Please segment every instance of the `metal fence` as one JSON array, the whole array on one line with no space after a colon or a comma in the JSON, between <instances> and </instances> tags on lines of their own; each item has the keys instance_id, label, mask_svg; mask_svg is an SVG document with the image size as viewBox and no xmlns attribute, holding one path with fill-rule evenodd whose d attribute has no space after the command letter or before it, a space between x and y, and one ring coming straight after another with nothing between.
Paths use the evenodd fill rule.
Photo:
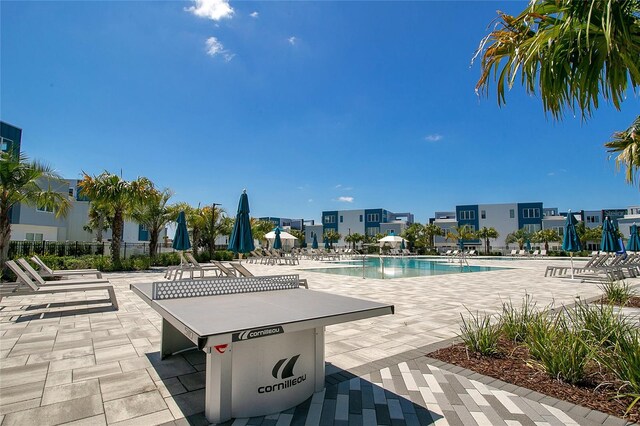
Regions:
<instances>
[{"instance_id":1,"label":"metal fence","mask_svg":"<svg viewBox=\"0 0 640 426\"><path fill-rule=\"evenodd\" d=\"M42 255L68 256L77 257L88 255L95 255L110 256L110 242L92 242L68 241L64 242L50 241L11 241L9 247L9 258L20 257L25 257L33 254ZM149 243L137 243L123 242L121 245L121 258L127 258L133 255L140 255L144 254L149 255ZM161 247L160 251L167 251L167 250Z\"/></svg>"}]
</instances>

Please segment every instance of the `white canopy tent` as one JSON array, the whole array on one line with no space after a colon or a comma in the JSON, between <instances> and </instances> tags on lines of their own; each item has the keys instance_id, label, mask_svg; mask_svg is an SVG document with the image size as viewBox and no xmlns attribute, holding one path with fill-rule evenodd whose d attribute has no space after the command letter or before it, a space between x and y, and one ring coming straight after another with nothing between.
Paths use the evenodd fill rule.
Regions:
<instances>
[{"instance_id":1,"label":"white canopy tent","mask_svg":"<svg viewBox=\"0 0 640 426\"><path fill-rule=\"evenodd\" d=\"M388 235L377 241L379 242L381 247L385 245L386 244L388 244L393 248L399 247L402 241L404 240L406 245L407 240L401 237L393 235Z\"/></svg>"},{"instance_id":2,"label":"white canopy tent","mask_svg":"<svg viewBox=\"0 0 640 426\"><path fill-rule=\"evenodd\" d=\"M294 247L295 242L298 238L289 233L285 231L280 231L280 237L283 247L289 249ZM275 240L276 236L274 231L271 231L264 236L269 242L270 246L272 246Z\"/></svg>"}]
</instances>

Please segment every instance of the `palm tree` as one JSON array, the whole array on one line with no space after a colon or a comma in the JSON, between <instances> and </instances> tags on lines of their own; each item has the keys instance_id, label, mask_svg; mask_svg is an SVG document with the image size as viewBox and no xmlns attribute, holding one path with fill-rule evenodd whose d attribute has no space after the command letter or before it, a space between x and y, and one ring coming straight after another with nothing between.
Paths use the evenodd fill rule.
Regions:
<instances>
[{"instance_id":1,"label":"palm tree","mask_svg":"<svg viewBox=\"0 0 640 426\"><path fill-rule=\"evenodd\" d=\"M420 242L424 235L424 226L419 223L413 223L401 232L401 237L405 238L408 242L409 249L413 250L416 246L421 245Z\"/></svg>"},{"instance_id":2,"label":"palm tree","mask_svg":"<svg viewBox=\"0 0 640 426\"><path fill-rule=\"evenodd\" d=\"M229 219L226 215L225 209L215 206L206 206L199 210L200 217L196 219L196 222L201 225L200 230L200 237L203 245L207 247L207 248L212 259L215 251L215 240L220 235L230 235L233 224L233 220L231 220L231 229L229 225Z\"/></svg>"},{"instance_id":3,"label":"palm tree","mask_svg":"<svg viewBox=\"0 0 640 426\"><path fill-rule=\"evenodd\" d=\"M87 224L83 226L83 230L91 233L95 232L96 241L101 243L103 240L103 232L109 229L110 217L112 214L109 204L102 205L95 201L91 201L88 212L88 220Z\"/></svg>"},{"instance_id":4,"label":"palm tree","mask_svg":"<svg viewBox=\"0 0 640 426\"><path fill-rule=\"evenodd\" d=\"M290 229L288 232L295 237L296 237L300 245L300 247L305 247L306 245L305 239L305 235L304 231L295 229Z\"/></svg>"},{"instance_id":5,"label":"palm tree","mask_svg":"<svg viewBox=\"0 0 640 426\"><path fill-rule=\"evenodd\" d=\"M499 237L499 234L496 229L492 227L488 228L487 227L483 227L476 232L476 237L484 240L485 246L485 254L489 255L490 239L495 239Z\"/></svg>"},{"instance_id":6,"label":"palm tree","mask_svg":"<svg viewBox=\"0 0 640 426\"><path fill-rule=\"evenodd\" d=\"M633 185L636 178L640 170L640 116L638 116L631 126L625 131L615 132L612 137L613 139L605 144L611 157L614 153L618 153L617 157L615 161L617 169L619 170L626 165L625 179L627 183Z\"/></svg>"},{"instance_id":7,"label":"palm tree","mask_svg":"<svg viewBox=\"0 0 640 426\"><path fill-rule=\"evenodd\" d=\"M23 203L32 206L46 207L52 209L57 217L65 217L69 210L70 203L66 195L52 190L51 185L64 182L58 174L50 167L37 161L29 160L27 156L10 152L1 152L0 157L0 268L3 269L8 256L9 245L11 234L11 225L9 215L12 207L19 203Z\"/></svg>"},{"instance_id":8,"label":"palm tree","mask_svg":"<svg viewBox=\"0 0 640 426\"><path fill-rule=\"evenodd\" d=\"M523 250L526 242L531 240L532 234L524 228L522 228L507 235L505 239L505 244L517 243L520 250Z\"/></svg>"},{"instance_id":9,"label":"palm tree","mask_svg":"<svg viewBox=\"0 0 640 426\"><path fill-rule=\"evenodd\" d=\"M589 0L585 1L563 0L532 0L529 6L516 17L499 12L499 23L492 32L482 40L474 58L481 56L481 76L476 86L476 90L488 94L490 77L494 76L497 86L498 105L505 104L505 92L512 87L518 76L528 93L534 94L539 91L543 105L543 109L557 119L561 119L566 108L575 113L576 107L581 111L583 119L590 117L593 109L598 107L600 98L610 102L619 110L629 88L636 90L640 87L640 2L636 0ZM623 136L623 149L614 142L611 152L621 152L616 159L617 166L625 165L627 169L627 182L633 182L629 178L640 165L640 148L637 130L634 137Z\"/></svg>"},{"instance_id":10,"label":"palm tree","mask_svg":"<svg viewBox=\"0 0 640 426\"><path fill-rule=\"evenodd\" d=\"M325 230L324 237L328 239L331 249L333 249L333 243L339 241L341 237L341 233L340 235L337 231L331 229L326 231Z\"/></svg>"},{"instance_id":11,"label":"palm tree","mask_svg":"<svg viewBox=\"0 0 640 426\"><path fill-rule=\"evenodd\" d=\"M153 191L153 184L149 179L142 177L132 181L126 181L117 176L106 171L97 176L91 176L83 172L83 178L79 185L80 190L83 195L87 196L90 200L94 200L102 205L106 204L110 205L113 213L110 222L110 227L112 231L111 252L112 263L117 267L120 265L120 248L125 218L132 217L134 209L144 201Z\"/></svg>"},{"instance_id":12,"label":"palm tree","mask_svg":"<svg viewBox=\"0 0 640 426\"><path fill-rule=\"evenodd\" d=\"M252 234L254 238L261 242L261 244L266 246L266 244L262 244L266 241L265 235L271 231L274 227L274 225L271 221L259 220L255 218L250 219L251 224Z\"/></svg>"},{"instance_id":13,"label":"palm tree","mask_svg":"<svg viewBox=\"0 0 640 426\"><path fill-rule=\"evenodd\" d=\"M167 224L169 222L174 219L172 212L167 203L173 194L168 188L161 191L154 189L150 189L148 196L132 211L132 218L141 225L145 226L149 233L149 250L151 258L155 258L157 254L158 243L160 234Z\"/></svg>"},{"instance_id":14,"label":"palm tree","mask_svg":"<svg viewBox=\"0 0 640 426\"><path fill-rule=\"evenodd\" d=\"M532 237L532 241L538 243L544 243L545 250L548 251L550 242L561 242L562 238L555 229L543 229L534 233Z\"/></svg>"},{"instance_id":15,"label":"palm tree","mask_svg":"<svg viewBox=\"0 0 640 426\"><path fill-rule=\"evenodd\" d=\"M442 228L437 225L433 223L429 223L424 225L423 230L424 228L424 237L426 240L427 246L432 250L435 246L435 236L446 236L445 232Z\"/></svg>"},{"instance_id":16,"label":"palm tree","mask_svg":"<svg viewBox=\"0 0 640 426\"><path fill-rule=\"evenodd\" d=\"M475 234L473 230L470 225L464 224L466 225L457 225L449 229L446 235L446 239L455 241L457 243L462 242L463 245L465 240L471 240L475 239Z\"/></svg>"},{"instance_id":17,"label":"palm tree","mask_svg":"<svg viewBox=\"0 0 640 426\"><path fill-rule=\"evenodd\" d=\"M596 242L600 241L602 234L602 226L591 228L587 227L585 223L581 221L576 226L576 232L584 250L587 246L587 242Z\"/></svg>"}]
</instances>

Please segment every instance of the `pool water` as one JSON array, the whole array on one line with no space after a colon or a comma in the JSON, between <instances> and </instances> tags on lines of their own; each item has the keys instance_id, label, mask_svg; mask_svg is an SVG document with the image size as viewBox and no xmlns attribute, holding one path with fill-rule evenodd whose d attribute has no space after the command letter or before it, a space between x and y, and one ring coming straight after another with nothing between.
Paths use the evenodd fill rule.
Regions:
<instances>
[{"instance_id":1,"label":"pool water","mask_svg":"<svg viewBox=\"0 0 640 426\"><path fill-rule=\"evenodd\" d=\"M387 258L372 257L365 259L363 273L363 260L357 260L338 263L344 267L319 268L305 269L305 271L361 277L379 279L403 278L412 277L475 272L492 271L510 269L505 267L481 266L470 266L466 264L461 265L459 261L451 262L447 262L445 259L436 261L427 259L387 257Z\"/></svg>"}]
</instances>

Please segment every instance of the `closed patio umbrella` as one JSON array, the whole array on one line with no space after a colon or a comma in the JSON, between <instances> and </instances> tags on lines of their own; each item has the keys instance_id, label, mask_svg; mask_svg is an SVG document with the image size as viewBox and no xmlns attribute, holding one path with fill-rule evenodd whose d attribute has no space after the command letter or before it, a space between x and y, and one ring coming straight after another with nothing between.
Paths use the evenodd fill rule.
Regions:
<instances>
[{"instance_id":1,"label":"closed patio umbrella","mask_svg":"<svg viewBox=\"0 0 640 426\"><path fill-rule=\"evenodd\" d=\"M318 245L317 234L314 233L313 238L312 245L312 249L318 249L319 246Z\"/></svg>"},{"instance_id":2,"label":"closed patio umbrella","mask_svg":"<svg viewBox=\"0 0 640 426\"><path fill-rule=\"evenodd\" d=\"M611 219L607 217L603 222L602 231L602 235L600 247L600 250L604 252L613 252L617 251L615 233L615 228Z\"/></svg>"},{"instance_id":3,"label":"closed patio umbrella","mask_svg":"<svg viewBox=\"0 0 640 426\"><path fill-rule=\"evenodd\" d=\"M401 250L405 250L406 248L404 239L403 239L400 244L400 248Z\"/></svg>"},{"instance_id":4,"label":"closed patio umbrella","mask_svg":"<svg viewBox=\"0 0 640 426\"><path fill-rule=\"evenodd\" d=\"M565 223L564 236L562 246L562 250L566 251L570 253L571 269L571 279L575 278L574 277L573 252L581 251L582 249L576 230L577 221L569 209Z\"/></svg>"},{"instance_id":5,"label":"closed patio umbrella","mask_svg":"<svg viewBox=\"0 0 640 426\"><path fill-rule=\"evenodd\" d=\"M248 197L244 189L239 201L237 213L228 246L228 250L238 253L247 253L255 249L251 228L249 212L250 213Z\"/></svg>"},{"instance_id":6,"label":"closed patio umbrella","mask_svg":"<svg viewBox=\"0 0 640 426\"><path fill-rule=\"evenodd\" d=\"M324 240L324 247L325 249L329 249L330 247L329 241L327 237L325 235Z\"/></svg>"},{"instance_id":7,"label":"closed patio umbrella","mask_svg":"<svg viewBox=\"0 0 640 426\"><path fill-rule=\"evenodd\" d=\"M277 226L274 231L275 235L275 239L273 243L273 248L278 250L282 249L282 241L280 236L281 232L279 228Z\"/></svg>"},{"instance_id":8,"label":"closed patio umbrella","mask_svg":"<svg viewBox=\"0 0 640 426\"><path fill-rule=\"evenodd\" d=\"M184 211L180 211L176 221L177 225L176 232L173 240L172 247L176 250L183 251L187 250L191 248L191 244L189 238L185 215Z\"/></svg>"},{"instance_id":9,"label":"closed patio umbrella","mask_svg":"<svg viewBox=\"0 0 640 426\"><path fill-rule=\"evenodd\" d=\"M630 235L626 248L629 251L637 252L640 251L640 235L638 231L638 227L635 223L631 225L630 230Z\"/></svg>"}]
</instances>

